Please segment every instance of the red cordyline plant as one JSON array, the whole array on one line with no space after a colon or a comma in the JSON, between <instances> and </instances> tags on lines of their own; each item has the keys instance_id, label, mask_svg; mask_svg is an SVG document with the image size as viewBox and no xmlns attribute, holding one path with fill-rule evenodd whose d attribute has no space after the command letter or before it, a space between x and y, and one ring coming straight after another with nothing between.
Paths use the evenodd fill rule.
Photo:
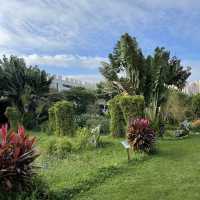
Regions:
<instances>
[{"instance_id":1,"label":"red cordyline plant","mask_svg":"<svg viewBox=\"0 0 200 200\"><path fill-rule=\"evenodd\" d=\"M143 151L148 153L152 151L154 147L156 135L155 136L155 131L149 127L149 120L144 118L139 118L135 119L131 119L129 122L129 124L127 134L128 142L133 150L136 151Z\"/></svg>"},{"instance_id":2,"label":"red cordyline plant","mask_svg":"<svg viewBox=\"0 0 200 200\"><path fill-rule=\"evenodd\" d=\"M28 188L29 188L31 181L32 176L35 174L35 170L33 169L37 168L31 164L39 154L37 152L34 147L35 139L36 138L31 138L25 134L25 130L23 127L19 127L17 133L13 132L12 132L8 134L7 127L7 125L3 125L0 130L1 137L0 152L0 178L1 186L2 186L4 190L9 191L15 189L20 190L24 190Z\"/></svg>"}]
</instances>

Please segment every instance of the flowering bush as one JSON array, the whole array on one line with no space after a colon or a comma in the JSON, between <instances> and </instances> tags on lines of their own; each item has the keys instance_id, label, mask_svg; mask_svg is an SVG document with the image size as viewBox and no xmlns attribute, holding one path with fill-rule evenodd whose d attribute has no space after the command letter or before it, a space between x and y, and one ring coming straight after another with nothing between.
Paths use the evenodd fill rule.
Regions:
<instances>
[{"instance_id":1,"label":"flowering bush","mask_svg":"<svg viewBox=\"0 0 200 200\"><path fill-rule=\"evenodd\" d=\"M141 118L137 118L139 119L134 119L130 120L127 134L128 140L128 142L133 150L136 151L141 151L148 152L148 153L152 151L154 146L155 140L155 133L153 129L149 128L149 120Z\"/></svg>"},{"instance_id":2,"label":"flowering bush","mask_svg":"<svg viewBox=\"0 0 200 200\"><path fill-rule=\"evenodd\" d=\"M0 154L0 180L2 184L0 185L2 186L4 190L9 191L15 189L20 190L29 188L30 186L31 179L34 174L34 169L35 167L31 164L39 154L38 154L33 146L35 142L35 138L30 138L25 134L25 130L23 127L19 127L17 133L13 132L12 131L9 135L7 129L7 125L5 125L1 127L0 131L1 135Z\"/></svg>"}]
</instances>

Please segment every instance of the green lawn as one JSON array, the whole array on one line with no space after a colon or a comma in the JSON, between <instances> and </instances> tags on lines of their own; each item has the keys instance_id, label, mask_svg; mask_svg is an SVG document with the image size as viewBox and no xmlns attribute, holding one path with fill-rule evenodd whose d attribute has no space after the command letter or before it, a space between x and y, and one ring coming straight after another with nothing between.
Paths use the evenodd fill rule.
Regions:
<instances>
[{"instance_id":1,"label":"green lawn","mask_svg":"<svg viewBox=\"0 0 200 200\"><path fill-rule=\"evenodd\" d=\"M200 199L200 136L192 136L182 140L168 139L164 139L158 142L158 146L159 152L152 156L140 155L132 155L132 161L128 164L125 150L124 150L118 139L113 139L109 137L104 137L105 146L101 148L69 155L69 157L63 160L58 160L41 156L38 161L43 167L40 173L42 177L49 187L53 198L58 199L97 200L109 200L113 199L120 200L128 199L133 200L171 200L192 199L190 200ZM42 135L39 140L41 151L43 152L47 136Z\"/></svg>"}]
</instances>

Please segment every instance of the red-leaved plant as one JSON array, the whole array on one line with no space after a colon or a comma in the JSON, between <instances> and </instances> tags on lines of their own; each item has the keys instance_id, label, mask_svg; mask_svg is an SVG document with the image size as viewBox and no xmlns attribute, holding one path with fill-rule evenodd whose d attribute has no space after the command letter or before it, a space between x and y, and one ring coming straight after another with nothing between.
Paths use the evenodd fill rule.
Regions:
<instances>
[{"instance_id":1,"label":"red-leaved plant","mask_svg":"<svg viewBox=\"0 0 200 200\"><path fill-rule=\"evenodd\" d=\"M3 189L9 191L13 189L21 190L29 188L32 176L35 174L35 170L34 170L36 167L32 165L32 162L37 158L39 154L38 153L34 148L35 138L31 138L25 134L25 130L23 127L19 127L17 133L13 132L12 132L8 134L7 127L7 125L3 125L0 130L1 137L0 150L0 177L1 185Z\"/></svg>"},{"instance_id":2,"label":"red-leaved plant","mask_svg":"<svg viewBox=\"0 0 200 200\"><path fill-rule=\"evenodd\" d=\"M128 142L133 150L136 151L143 151L148 153L152 151L154 147L156 135L155 136L155 131L149 127L149 123L150 124L148 119L140 118L136 118L138 119L131 119L129 122L129 124L127 134Z\"/></svg>"}]
</instances>

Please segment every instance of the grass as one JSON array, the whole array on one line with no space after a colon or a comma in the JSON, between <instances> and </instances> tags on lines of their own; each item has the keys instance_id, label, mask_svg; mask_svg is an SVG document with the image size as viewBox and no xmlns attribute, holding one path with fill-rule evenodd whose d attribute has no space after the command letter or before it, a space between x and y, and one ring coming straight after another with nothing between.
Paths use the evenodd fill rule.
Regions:
<instances>
[{"instance_id":1,"label":"grass","mask_svg":"<svg viewBox=\"0 0 200 200\"><path fill-rule=\"evenodd\" d=\"M128 164L126 152L120 143L121 139L113 139L107 136L103 138L105 144L102 148L75 153L71 153L68 157L62 160L45 156L45 144L49 137L44 134L38 134L39 144L42 154L37 163L43 167L39 172L43 180L49 186L49 199L70 200L70 199L77 200L120 200L124 199L137 200L173 200L171 199L180 200L185 199L192 200L199 199L200 195L200 136L193 135L185 139L179 140L168 138L158 141L158 147L159 151L154 155L148 156L141 154L132 155L132 160Z\"/></svg>"}]
</instances>

